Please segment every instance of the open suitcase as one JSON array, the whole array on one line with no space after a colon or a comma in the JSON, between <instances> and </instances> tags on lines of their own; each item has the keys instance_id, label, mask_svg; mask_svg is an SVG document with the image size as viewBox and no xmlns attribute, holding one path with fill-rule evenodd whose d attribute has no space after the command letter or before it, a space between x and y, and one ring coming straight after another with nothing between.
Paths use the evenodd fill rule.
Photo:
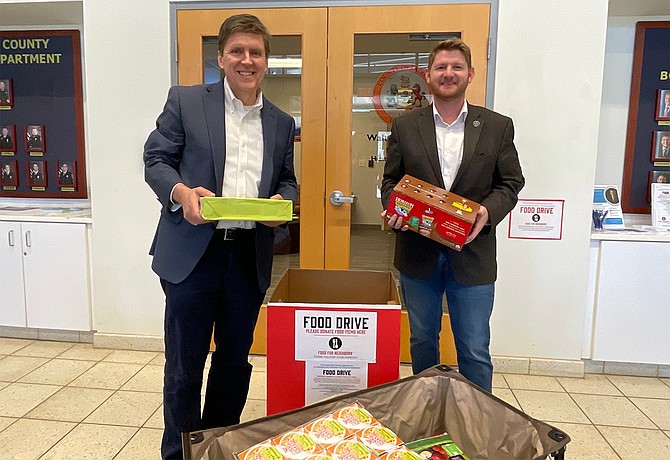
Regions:
<instances>
[{"instance_id":1,"label":"open suitcase","mask_svg":"<svg viewBox=\"0 0 670 460\"><path fill-rule=\"evenodd\" d=\"M543 422L536 420L471 383L450 367L439 365L413 376L390 383L328 399L305 407L229 427L187 433L183 434L184 454L186 459L221 460L234 460L234 454L264 440L278 435L334 410L344 403L359 402L381 423L391 429L405 442L434 435L446 431L471 460L480 459L504 460L509 459L563 459L570 438L567 434Z\"/></svg>"}]
</instances>

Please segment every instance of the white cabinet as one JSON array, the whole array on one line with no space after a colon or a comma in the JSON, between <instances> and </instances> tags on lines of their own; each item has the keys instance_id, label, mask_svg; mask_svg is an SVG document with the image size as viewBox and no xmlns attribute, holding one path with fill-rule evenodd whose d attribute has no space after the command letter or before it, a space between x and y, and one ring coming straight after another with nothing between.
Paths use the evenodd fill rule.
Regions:
<instances>
[{"instance_id":1,"label":"white cabinet","mask_svg":"<svg viewBox=\"0 0 670 460\"><path fill-rule=\"evenodd\" d=\"M589 358L600 361L640 363L670 365L670 302L667 291L667 283L670 278L670 241L605 241L600 241L598 253L592 256L592 265L595 275L593 282L594 300L592 319L592 352Z\"/></svg>"},{"instance_id":2,"label":"white cabinet","mask_svg":"<svg viewBox=\"0 0 670 460\"><path fill-rule=\"evenodd\" d=\"M0 295L8 294L9 301L8 308L0 308L0 325L29 327L33 328L87 331L91 330L88 261L87 229L85 224L63 223L4 222L0 222L0 257Z\"/></svg>"},{"instance_id":3,"label":"white cabinet","mask_svg":"<svg viewBox=\"0 0 670 460\"><path fill-rule=\"evenodd\" d=\"M0 222L0 320L0 325L11 326L27 326L24 293L23 262L21 224L12 222Z\"/></svg>"}]
</instances>

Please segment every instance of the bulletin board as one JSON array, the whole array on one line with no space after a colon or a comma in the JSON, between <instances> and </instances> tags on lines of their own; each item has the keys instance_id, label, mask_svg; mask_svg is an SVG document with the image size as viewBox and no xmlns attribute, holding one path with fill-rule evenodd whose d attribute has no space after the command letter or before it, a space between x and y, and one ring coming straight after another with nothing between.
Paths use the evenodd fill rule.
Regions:
<instances>
[{"instance_id":1,"label":"bulletin board","mask_svg":"<svg viewBox=\"0 0 670 460\"><path fill-rule=\"evenodd\" d=\"M629 107L622 194L622 208L625 213L650 213L650 193L651 183L670 179L670 155L662 145L670 141L670 112L665 108L667 95L670 102L670 21L645 21L637 23L633 59L633 69Z\"/></svg>"},{"instance_id":2,"label":"bulletin board","mask_svg":"<svg viewBox=\"0 0 670 460\"><path fill-rule=\"evenodd\" d=\"M86 166L85 162L80 32L76 30L37 30L33 31L0 31L0 169L2 173L0 184L0 197L51 198L87 198Z\"/></svg>"}]
</instances>

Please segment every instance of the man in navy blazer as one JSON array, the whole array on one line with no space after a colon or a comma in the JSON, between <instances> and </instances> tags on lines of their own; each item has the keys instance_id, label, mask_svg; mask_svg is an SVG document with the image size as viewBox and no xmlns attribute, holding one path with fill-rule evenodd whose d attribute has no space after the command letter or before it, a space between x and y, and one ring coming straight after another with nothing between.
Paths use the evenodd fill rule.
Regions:
<instances>
[{"instance_id":1,"label":"man in navy blazer","mask_svg":"<svg viewBox=\"0 0 670 460\"><path fill-rule=\"evenodd\" d=\"M252 367L247 359L259 310L271 278L274 228L282 222L206 222L200 216L200 198L204 196L235 196L296 200L297 188L293 165L294 120L262 96L260 85L267 69L270 35L264 25L253 15L235 15L224 21L219 32L218 62L225 74L225 80L216 84L171 88L165 107L144 147L145 177L162 205L160 220L150 252L153 256L152 268L159 275L166 298L165 324L164 431L161 451L163 458L182 458L181 433L239 423L248 392ZM200 390L213 330L216 348L212 356L202 416L200 410Z\"/></svg>"},{"instance_id":2,"label":"man in navy blazer","mask_svg":"<svg viewBox=\"0 0 670 460\"><path fill-rule=\"evenodd\" d=\"M397 232L394 266L399 270L401 286L410 324L410 349L414 374L440 362L439 343L443 297L446 293L451 325L455 340L459 370L464 376L484 389L491 391L493 370L489 352L490 330L489 322L493 306L494 284L497 274L495 228L514 207L524 181L514 141L513 120L485 108L472 105L465 100L465 91L474 76L470 48L459 39L449 39L437 45L430 55L427 79L433 95L433 104L394 119L388 143L388 152L382 184L382 205L386 208L394 187L406 173L481 204L472 230L460 253L414 232L402 231ZM395 230L408 230L396 214L388 222Z\"/></svg>"}]
</instances>

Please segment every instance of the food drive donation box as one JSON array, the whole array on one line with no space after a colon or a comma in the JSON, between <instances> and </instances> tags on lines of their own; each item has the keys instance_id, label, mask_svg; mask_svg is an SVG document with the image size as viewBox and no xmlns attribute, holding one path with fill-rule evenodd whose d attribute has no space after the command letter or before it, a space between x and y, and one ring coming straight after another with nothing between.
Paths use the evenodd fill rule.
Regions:
<instances>
[{"instance_id":1,"label":"food drive donation box","mask_svg":"<svg viewBox=\"0 0 670 460\"><path fill-rule=\"evenodd\" d=\"M400 340L400 298L395 280L390 272L306 269L289 269L280 280L272 295L267 307L267 415L298 408L334 396L397 380L399 376Z\"/></svg>"}]
</instances>

